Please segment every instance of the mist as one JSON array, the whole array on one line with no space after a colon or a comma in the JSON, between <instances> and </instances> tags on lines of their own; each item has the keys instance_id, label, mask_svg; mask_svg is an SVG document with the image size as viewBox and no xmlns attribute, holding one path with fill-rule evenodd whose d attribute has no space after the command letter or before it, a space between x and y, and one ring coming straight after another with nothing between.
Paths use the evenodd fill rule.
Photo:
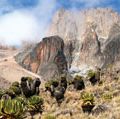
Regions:
<instances>
[{"instance_id":1,"label":"mist","mask_svg":"<svg viewBox=\"0 0 120 119\"><path fill-rule=\"evenodd\" d=\"M48 26L56 8L56 0L39 0L38 4L36 6L28 8L17 9L13 7L8 5L8 7L6 8L9 12L5 14L0 15L0 43L8 45L21 45L22 41L26 41L31 42L29 41L34 41L36 42L41 40L45 36L47 29ZM6 4L4 0L4 4L7 5L7 0L6 0Z\"/></svg>"},{"instance_id":2,"label":"mist","mask_svg":"<svg viewBox=\"0 0 120 119\"><path fill-rule=\"evenodd\" d=\"M51 22L51 20L56 11L60 8L63 8L71 10L77 12L77 11L89 8L104 7L110 7L114 9L116 9L117 7L115 6L120 4L113 4L113 1L111 0L87 0L67 0L69 1L61 0L34 0L38 2L34 5L29 7L22 7L21 1L26 1L22 0L13 1L14 5L16 2L16 6L8 3L13 0L0 0L0 43L8 45L21 45L22 41L28 41L28 42L32 41L36 42L41 41L42 38L46 36L46 33Z\"/></svg>"}]
</instances>

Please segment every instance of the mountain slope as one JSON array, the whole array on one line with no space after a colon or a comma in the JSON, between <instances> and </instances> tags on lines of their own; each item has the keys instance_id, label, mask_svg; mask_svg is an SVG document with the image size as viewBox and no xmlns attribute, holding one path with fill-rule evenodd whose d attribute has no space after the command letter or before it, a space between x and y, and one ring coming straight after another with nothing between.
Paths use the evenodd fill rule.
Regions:
<instances>
[{"instance_id":1,"label":"mountain slope","mask_svg":"<svg viewBox=\"0 0 120 119\"><path fill-rule=\"evenodd\" d=\"M0 88L5 89L9 87L12 82L17 81L19 82L21 78L21 77L25 76L29 76L34 78L37 77L42 78L36 74L33 73L27 70L22 67L15 61L14 57L18 52L17 50L13 50L7 49L9 50L0 50L0 55L2 55L2 57L0 57Z\"/></svg>"}]
</instances>

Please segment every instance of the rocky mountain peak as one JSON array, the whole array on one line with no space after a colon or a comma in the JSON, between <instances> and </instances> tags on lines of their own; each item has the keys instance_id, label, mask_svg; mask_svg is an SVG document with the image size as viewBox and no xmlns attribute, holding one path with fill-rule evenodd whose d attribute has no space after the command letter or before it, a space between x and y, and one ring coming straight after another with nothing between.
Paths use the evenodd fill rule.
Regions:
<instances>
[{"instance_id":1,"label":"rocky mountain peak","mask_svg":"<svg viewBox=\"0 0 120 119\"><path fill-rule=\"evenodd\" d=\"M111 37L113 37L113 34L119 33L120 27L120 17L118 13L109 8L91 8L93 9L80 10L82 11L76 10L64 10L64 9L57 11L53 18L53 19L48 31L48 36L51 35L58 35L62 38L64 39L65 44L66 44L70 41L74 41L73 47L74 45L74 50L72 54L72 62L71 66L75 66L79 67L82 63L80 62L83 62L88 65L101 65L101 61L104 59L104 55L102 54L101 54L106 46L106 44Z\"/></svg>"},{"instance_id":2,"label":"rocky mountain peak","mask_svg":"<svg viewBox=\"0 0 120 119\"><path fill-rule=\"evenodd\" d=\"M32 48L25 52L19 53L16 57L17 62L25 68L33 72L38 73L38 74L43 76L45 80L46 79L49 79L55 76L57 76L67 71L67 63L66 58L64 54L64 41L58 36L51 36L49 37L43 38L43 40L37 44Z\"/></svg>"},{"instance_id":3,"label":"rocky mountain peak","mask_svg":"<svg viewBox=\"0 0 120 119\"><path fill-rule=\"evenodd\" d=\"M67 39L71 33L72 34L78 39L80 39L81 36L84 32L87 26L92 25L92 27L96 28L96 30L99 36L104 37L108 37L108 34L111 27L114 23L119 23L120 18L117 12L116 12L109 8L92 8L94 9L90 9L79 11L73 11L62 9L56 12L56 13L53 18L52 23L49 28L48 33L48 35L53 35L57 34L63 38L63 39L67 40Z\"/></svg>"}]
</instances>

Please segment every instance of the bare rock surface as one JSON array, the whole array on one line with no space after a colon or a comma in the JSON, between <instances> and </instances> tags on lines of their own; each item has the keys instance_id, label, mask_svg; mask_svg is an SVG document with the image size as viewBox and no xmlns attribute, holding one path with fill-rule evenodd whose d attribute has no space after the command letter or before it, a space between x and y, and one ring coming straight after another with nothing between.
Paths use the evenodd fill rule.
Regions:
<instances>
[{"instance_id":1,"label":"bare rock surface","mask_svg":"<svg viewBox=\"0 0 120 119\"><path fill-rule=\"evenodd\" d=\"M120 56L118 43L119 44L120 23L120 17L118 13L109 8L92 8L94 9L80 10L82 11L72 10L68 10L62 9L56 12L56 13L53 18L52 22L48 30L48 34L46 35L59 35L64 41L66 46L67 45L68 47L68 43L71 42L73 47L72 53L68 54L66 52L67 56L67 60L71 68L78 67L76 68L82 69L87 66L89 67L93 67L94 68L95 66L104 67L109 64L114 62L119 61L119 56Z\"/></svg>"},{"instance_id":2,"label":"bare rock surface","mask_svg":"<svg viewBox=\"0 0 120 119\"><path fill-rule=\"evenodd\" d=\"M67 63L66 58L64 54L64 43L62 39L58 36L53 36L49 37L43 38L44 39L33 48L26 52L19 53L16 57L16 59L20 65L21 65L25 68L33 72L43 76L45 80L46 79L51 78L59 75L67 71Z\"/></svg>"}]
</instances>

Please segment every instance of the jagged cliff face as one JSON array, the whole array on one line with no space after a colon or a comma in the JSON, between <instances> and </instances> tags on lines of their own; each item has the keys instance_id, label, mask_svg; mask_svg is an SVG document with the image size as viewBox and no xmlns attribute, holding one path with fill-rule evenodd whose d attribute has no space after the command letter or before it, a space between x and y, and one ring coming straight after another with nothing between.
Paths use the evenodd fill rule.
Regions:
<instances>
[{"instance_id":1,"label":"jagged cliff face","mask_svg":"<svg viewBox=\"0 0 120 119\"><path fill-rule=\"evenodd\" d=\"M103 62L105 66L106 65L111 64L117 64L115 63L120 61L120 26L119 26L116 24L114 24L110 31L108 38L105 43L104 46L102 53L104 58Z\"/></svg>"},{"instance_id":2,"label":"jagged cliff face","mask_svg":"<svg viewBox=\"0 0 120 119\"><path fill-rule=\"evenodd\" d=\"M94 64L96 61L97 65L100 61L101 63L100 55L101 57L100 42L98 39L98 37L96 33L96 32L90 29L86 29L88 30L84 33L86 34L82 42L81 43L82 46L81 47L79 54L79 58L80 60L78 61L78 65L83 63L84 65L84 63L89 65L90 64Z\"/></svg>"},{"instance_id":3,"label":"jagged cliff face","mask_svg":"<svg viewBox=\"0 0 120 119\"><path fill-rule=\"evenodd\" d=\"M53 36L45 38L39 43L32 48L26 50L18 54L16 57L17 62L23 66L25 68L41 75L46 79L51 79L49 78L57 76L60 74L65 73L69 68L71 72L71 70L75 68L82 69L94 68L96 66L101 67L105 67L109 65L110 64L115 64L115 63L120 61L120 16L115 12L114 12L110 9L104 9L98 8L100 9L94 9L79 11L73 11L73 12L66 10L61 10L56 13L50 26L48 32L48 36L53 34Z\"/></svg>"},{"instance_id":4,"label":"jagged cliff face","mask_svg":"<svg viewBox=\"0 0 120 119\"><path fill-rule=\"evenodd\" d=\"M95 29L99 37L103 37L107 38L110 30L113 24L115 23L119 23L120 19L120 18L117 12L115 12L112 10L108 8L99 8L95 9L91 9L80 11L71 11L62 9L57 12L53 18L52 23L49 28L48 33L48 35L58 35L62 37L65 41L73 39L72 40L78 39L78 40L82 39L83 36L84 38L84 32L85 34L86 28L92 27L90 28Z\"/></svg>"},{"instance_id":5,"label":"jagged cliff face","mask_svg":"<svg viewBox=\"0 0 120 119\"><path fill-rule=\"evenodd\" d=\"M80 67L83 65L94 66L104 67L103 66L120 59L118 58L113 58L119 55L119 51L116 49L119 49L117 43L119 43L119 39L118 35L120 30L120 17L117 12L114 12L113 10L106 8L98 8L96 9L91 9L80 11L73 11L65 10L63 9L58 11L53 18L52 23L49 28L48 32L48 36L51 35L58 35L62 38L63 38L66 45L70 42L72 42L74 47L72 48L74 49L71 54L72 54L72 62L70 66L75 67L73 66Z\"/></svg>"},{"instance_id":6,"label":"jagged cliff face","mask_svg":"<svg viewBox=\"0 0 120 119\"><path fill-rule=\"evenodd\" d=\"M32 48L18 54L16 57L17 62L25 68L44 77L44 79L49 79L51 78L59 75L62 74L67 71L67 63L66 58L64 54L64 43L62 39L58 36L53 36L51 37L42 38L44 39L39 43L37 44Z\"/></svg>"}]
</instances>

